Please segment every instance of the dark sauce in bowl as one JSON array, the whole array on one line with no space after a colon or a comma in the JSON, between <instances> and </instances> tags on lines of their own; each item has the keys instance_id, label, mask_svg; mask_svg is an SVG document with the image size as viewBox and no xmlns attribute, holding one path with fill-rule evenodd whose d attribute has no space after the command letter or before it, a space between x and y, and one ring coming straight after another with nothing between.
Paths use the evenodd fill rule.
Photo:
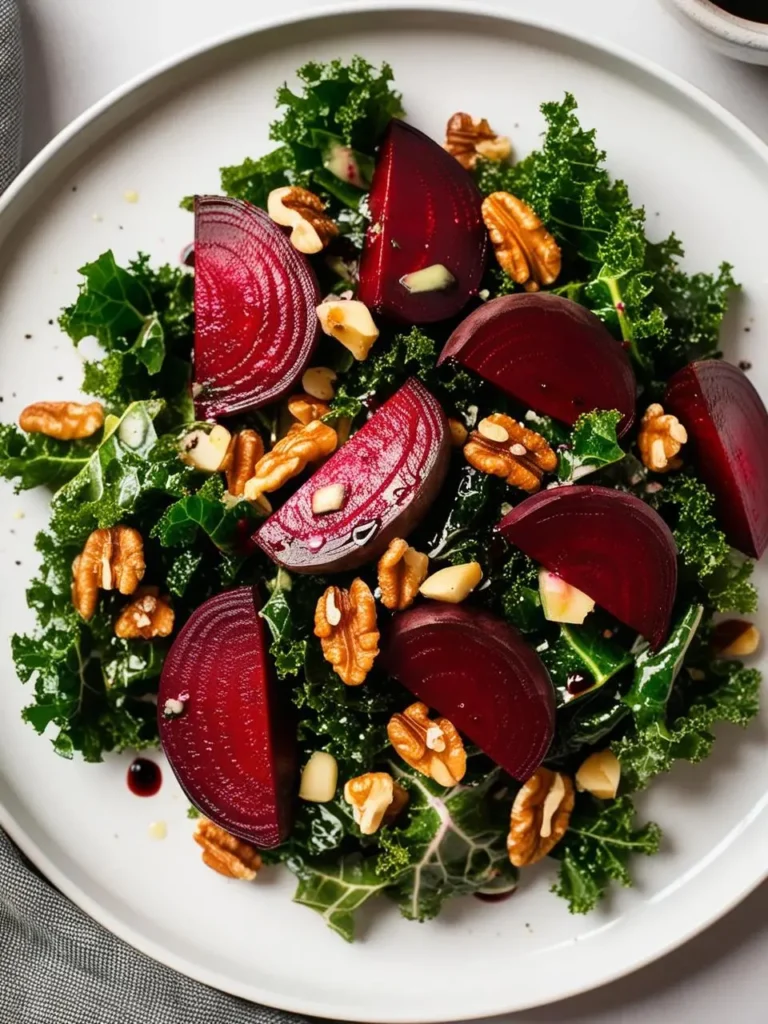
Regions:
<instances>
[{"instance_id":1,"label":"dark sauce in bowl","mask_svg":"<svg viewBox=\"0 0 768 1024\"><path fill-rule=\"evenodd\" d=\"M768 24L768 6L765 0L713 0L716 6L729 13L746 20L762 24Z\"/></svg>"}]
</instances>

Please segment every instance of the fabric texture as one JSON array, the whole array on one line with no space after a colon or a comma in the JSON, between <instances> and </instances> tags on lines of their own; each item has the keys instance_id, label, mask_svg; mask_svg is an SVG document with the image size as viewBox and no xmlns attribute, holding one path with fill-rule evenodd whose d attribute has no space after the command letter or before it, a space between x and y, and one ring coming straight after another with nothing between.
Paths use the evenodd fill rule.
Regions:
<instances>
[{"instance_id":1,"label":"fabric texture","mask_svg":"<svg viewBox=\"0 0 768 1024\"><path fill-rule=\"evenodd\" d=\"M135 951L88 917L42 878L0 829L0 1024L291 1024L300 1018L237 1000L184 977ZM16 0L0 0L0 193L18 172L21 152L23 64L19 15Z\"/></svg>"}]
</instances>

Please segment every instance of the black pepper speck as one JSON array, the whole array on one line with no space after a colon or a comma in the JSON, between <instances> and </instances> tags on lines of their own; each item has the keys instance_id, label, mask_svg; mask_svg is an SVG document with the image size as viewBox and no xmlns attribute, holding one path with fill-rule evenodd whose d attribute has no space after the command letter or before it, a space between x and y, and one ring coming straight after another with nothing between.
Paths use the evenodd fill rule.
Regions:
<instances>
[{"instance_id":1,"label":"black pepper speck","mask_svg":"<svg viewBox=\"0 0 768 1024\"><path fill-rule=\"evenodd\" d=\"M61 382L64 379L62 375L58 375L56 379Z\"/></svg>"},{"instance_id":2,"label":"black pepper speck","mask_svg":"<svg viewBox=\"0 0 768 1024\"><path fill-rule=\"evenodd\" d=\"M28 340L32 338L32 334L30 333L25 333L24 337L27 341Z\"/></svg>"},{"instance_id":3,"label":"black pepper speck","mask_svg":"<svg viewBox=\"0 0 768 1024\"><path fill-rule=\"evenodd\" d=\"M738 363L740 369L746 372L752 368L752 363L748 361L743 360Z\"/></svg>"}]
</instances>

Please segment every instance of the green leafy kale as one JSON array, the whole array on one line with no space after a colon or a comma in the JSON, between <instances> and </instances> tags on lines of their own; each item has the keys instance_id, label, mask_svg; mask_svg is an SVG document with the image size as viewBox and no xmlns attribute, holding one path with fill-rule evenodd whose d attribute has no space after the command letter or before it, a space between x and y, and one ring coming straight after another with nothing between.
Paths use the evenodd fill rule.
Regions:
<instances>
[{"instance_id":1,"label":"green leafy kale","mask_svg":"<svg viewBox=\"0 0 768 1024\"><path fill-rule=\"evenodd\" d=\"M560 481L573 483L600 469L623 459L626 454L618 444L617 428L623 416L617 410L609 411L595 410L579 416L574 426L569 446L559 451L558 476Z\"/></svg>"},{"instance_id":2,"label":"green leafy kale","mask_svg":"<svg viewBox=\"0 0 768 1024\"><path fill-rule=\"evenodd\" d=\"M221 168L222 189L227 195L244 199L264 209L271 189L295 183L321 193L331 200L331 211L336 217L344 207L356 210L372 175L375 149L389 121L403 115L401 96L391 88L393 74L386 62L378 69L357 55L347 63L336 59L326 64L311 62L298 69L297 75L302 84L301 93L294 93L286 84L278 90L277 103L283 110L281 115L270 127L270 138L282 145L259 160L247 159L240 165ZM357 225L347 217L341 226L344 233ZM352 182L348 173L350 166L354 171Z\"/></svg>"},{"instance_id":3,"label":"green leafy kale","mask_svg":"<svg viewBox=\"0 0 768 1024\"><path fill-rule=\"evenodd\" d=\"M294 898L295 902L311 908L320 914L328 926L348 942L354 939L354 913L369 899L380 894L389 884L376 873L376 858L353 853L345 856L311 860L298 859L287 862L289 867L300 879Z\"/></svg>"},{"instance_id":4,"label":"green leafy kale","mask_svg":"<svg viewBox=\"0 0 768 1024\"><path fill-rule=\"evenodd\" d=\"M560 702L566 704L574 699L569 689L569 681L577 675L584 680L583 687L578 696L581 700L598 689L620 672L632 664L632 656L625 648L614 640L603 635L603 630L598 626L589 622L583 626L561 625L559 635L554 643L539 646L538 651L548 669Z\"/></svg>"},{"instance_id":5,"label":"green leafy kale","mask_svg":"<svg viewBox=\"0 0 768 1024\"><path fill-rule=\"evenodd\" d=\"M192 417L192 405L189 397L190 357L193 334L192 276L182 269L165 266L156 271L150 268L147 256L141 255L131 262L127 269L117 265L112 252L108 250L95 261L82 267L80 271L84 278L77 301L61 313L59 324L76 344L88 337L97 338L103 354L99 359L86 361L83 389L104 399L110 409L117 411L134 401L160 398L164 399L168 424L188 422Z\"/></svg>"},{"instance_id":6,"label":"green leafy kale","mask_svg":"<svg viewBox=\"0 0 768 1024\"><path fill-rule=\"evenodd\" d=\"M404 770L400 763L389 767L397 781L408 789L411 797L408 810L409 821L406 826L381 831L376 873L392 885L386 893L396 900L403 916L412 920L424 921L437 915L446 899L491 887L499 892L501 879L507 890L515 889L517 873L509 863L506 844L511 799L499 784L499 770L493 770L475 785L458 785L447 791L422 775Z\"/></svg>"},{"instance_id":7,"label":"green leafy kale","mask_svg":"<svg viewBox=\"0 0 768 1024\"><path fill-rule=\"evenodd\" d=\"M757 606L757 592L750 580L753 564L732 552L713 512L714 498L702 482L688 472L666 478L662 489L656 495L655 504L659 511L670 520L681 559L693 580L701 585L706 599L717 611L736 611L743 614L753 613Z\"/></svg>"},{"instance_id":8,"label":"green leafy kale","mask_svg":"<svg viewBox=\"0 0 768 1024\"><path fill-rule=\"evenodd\" d=\"M43 485L55 490L77 475L88 462L101 437L101 431L87 439L72 441L62 441L39 433L25 434L11 424L0 424L0 477L15 481L16 492Z\"/></svg>"},{"instance_id":9,"label":"green leafy kale","mask_svg":"<svg viewBox=\"0 0 768 1024\"><path fill-rule=\"evenodd\" d=\"M694 604L689 607L676 624L665 644L654 653L648 645L635 656L635 672L632 686L622 698L632 712L637 727L641 730L648 726L665 719L667 706L674 684L681 670L688 650L702 621L704 610L702 605Z\"/></svg>"},{"instance_id":10,"label":"green leafy kale","mask_svg":"<svg viewBox=\"0 0 768 1024\"><path fill-rule=\"evenodd\" d=\"M544 627L545 621L541 603L538 580L538 570L534 562L520 551L514 551L504 565L500 578L501 610L505 618L524 633L536 632Z\"/></svg>"},{"instance_id":11,"label":"green leafy kale","mask_svg":"<svg viewBox=\"0 0 768 1024\"><path fill-rule=\"evenodd\" d=\"M563 285L554 290L589 307L626 343L638 367L649 377L668 375L687 362L692 351L699 358L716 352L718 332L729 290L733 287L729 266L722 266L717 276L699 274L689 277L678 266L683 251L674 237L659 245L650 244L645 235L645 211L632 205L625 182L612 181L605 167L605 153L596 145L595 132L579 125L574 97L567 93L563 101L541 105L548 126L542 146L513 167L480 160L477 174L481 190L487 194L498 189L510 191L530 204L555 236L563 249Z\"/></svg>"},{"instance_id":12,"label":"green leafy kale","mask_svg":"<svg viewBox=\"0 0 768 1024\"><path fill-rule=\"evenodd\" d=\"M559 878L552 891L567 900L571 913L585 914L591 911L606 894L612 880L627 888L633 884L626 864L633 853L640 853L649 856L658 853L662 832L653 822L636 829L634 823L635 811L630 798L625 796L609 802L600 801L583 796L579 796L565 836L551 854L560 862Z\"/></svg>"},{"instance_id":13,"label":"green leafy kale","mask_svg":"<svg viewBox=\"0 0 768 1024\"><path fill-rule=\"evenodd\" d=\"M714 739L712 728L720 720L744 727L757 715L759 704L760 674L757 670L747 669L735 662L713 663L697 673L697 677L688 687L687 699L669 724L659 720L644 728L634 729L611 746L622 765L622 786L628 791L643 789L658 775L671 769L675 761L681 759L697 763L710 755Z\"/></svg>"},{"instance_id":14,"label":"green leafy kale","mask_svg":"<svg viewBox=\"0 0 768 1024\"><path fill-rule=\"evenodd\" d=\"M188 548L194 544L201 530L220 551L231 552L237 546L244 532L253 531L261 518L254 505L244 500L225 505L225 485L220 475L212 475L195 493L186 495L168 507L152 529L151 536L158 538L163 546Z\"/></svg>"},{"instance_id":15,"label":"green leafy kale","mask_svg":"<svg viewBox=\"0 0 768 1024\"><path fill-rule=\"evenodd\" d=\"M293 586L293 579L285 570L279 569L276 578L270 583L270 596L260 612L268 626L272 637L270 652L278 677L298 676L302 672L306 655L308 639L308 629L301 626L298 618L294 613L289 596ZM304 611L309 613L309 609L304 605Z\"/></svg>"}]
</instances>

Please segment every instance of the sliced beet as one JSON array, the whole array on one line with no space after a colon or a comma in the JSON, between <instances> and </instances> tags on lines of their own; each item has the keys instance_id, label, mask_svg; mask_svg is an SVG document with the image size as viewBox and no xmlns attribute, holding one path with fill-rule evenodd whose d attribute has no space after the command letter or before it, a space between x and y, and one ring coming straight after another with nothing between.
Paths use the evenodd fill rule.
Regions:
<instances>
[{"instance_id":1,"label":"sliced beet","mask_svg":"<svg viewBox=\"0 0 768 1024\"><path fill-rule=\"evenodd\" d=\"M367 233L359 271L359 298L378 313L409 324L434 322L455 316L478 291L487 261L488 239L481 213L482 197L471 175L442 147L414 127L396 119L391 122L380 149L369 198L371 225ZM402 277L431 266L444 266L456 281L449 288L411 293L401 281Z\"/></svg>"},{"instance_id":2,"label":"sliced beet","mask_svg":"<svg viewBox=\"0 0 768 1024\"><path fill-rule=\"evenodd\" d=\"M512 626L489 613L467 605L448 605L432 602L412 608L394 617L384 653L387 670L424 703L435 709L513 777L524 782L537 768L546 754L554 735L555 703L553 686L543 663Z\"/></svg>"},{"instance_id":3,"label":"sliced beet","mask_svg":"<svg viewBox=\"0 0 768 1024\"><path fill-rule=\"evenodd\" d=\"M318 471L262 525L253 538L272 560L292 571L302 573L328 573L353 569L380 556L394 537L406 537L422 519L440 491L449 462L450 442L446 418L437 400L420 382L411 378ZM313 495L322 488L342 488L343 501L339 510L318 514L313 511Z\"/></svg>"},{"instance_id":4,"label":"sliced beet","mask_svg":"<svg viewBox=\"0 0 768 1024\"><path fill-rule=\"evenodd\" d=\"M634 418L636 383L627 352L593 313L573 301L547 293L522 293L492 299L471 313L452 334L441 353L438 364L451 360L474 372L531 409L572 425L581 414L596 409L616 409L623 414L619 432L628 430Z\"/></svg>"},{"instance_id":5,"label":"sliced beet","mask_svg":"<svg viewBox=\"0 0 768 1024\"><path fill-rule=\"evenodd\" d=\"M164 664L158 698L159 732L164 751L187 797L203 814L229 832L262 848L274 848L288 836L297 786L296 736L292 716L275 684L267 654L268 645L264 622L258 615L256 597L251 587L242 587L216 595L196 609L174 642Z\"/></svg>"},{"instance_id":6,"label":"sliced beet","mask_svg":"<svg viewBox=\"0 0 768 1024\"><path fill-rule=\"evenodd\" d=\"M699 474L716 498L719 519L730 543L745 554L760 558L768 546L768 413L760 396L744 373L732 365L718 360L691 363L678 372L669 382L664 402L665 411L677 416L688 432L689 442L682 454L691 452Z\"/></svg>"},{"instance_id":7,"label":"sliced beet","mask_svg":"<svg viewBox=\"0 0 768 1024\"><path fill-rule=\"evenodd\" d=\"M317 280L306 258L293 247L284 232L263 211L243 201L219 196L202 196L195 199L195 300L194 389L197 418L210 419L256 408L272 402L290 390L307 365L317 339L319 326L315 310L320 301Z\"/></svg>"},{"instance_id":8,"label":"sliced beet","mask_svg":"<svg viewBox=\"0 0 768 1024\"><path fill-rule=\"evenodd\" d=\"M525 500L504 517L498 527L506 539L548 570L585 593L613 616L645 637L655 650L667 636L677 585L677 551L671 532L659 515L640 499L623 492L595 486L580 485L543 491Z\"/></svg>"}]
</instances>

